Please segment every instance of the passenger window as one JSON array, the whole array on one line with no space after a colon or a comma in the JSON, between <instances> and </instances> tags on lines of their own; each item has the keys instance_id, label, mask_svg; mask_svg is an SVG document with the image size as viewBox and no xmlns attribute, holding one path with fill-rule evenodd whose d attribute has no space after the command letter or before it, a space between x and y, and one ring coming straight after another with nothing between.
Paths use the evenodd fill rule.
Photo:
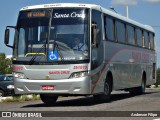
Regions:
<instances>
[{"instance_id":1,"label":"passenger window","mask_svg":"<svg viewBox=\"0 0 160 120\"><path fill-rule=\"evenodd\" d=\"M122 23L118 21L116 22L116 26L117 40L118 42L125 43L126 41L126 35L125 28L125 24Z\"/></svg>"},{"instance_id":2,"label":"passenger window","mask_svg":"<svg viewBox=\"0 0 160 120\"><path fill-rule=\"evenodd\" d=\"M149 48L149 41L148 32L144 31L144 44L145 48Z\"/></svg>"},{"instance_id":3,"label":"passenger window","mask_svg":"<svg viewBox=\"0 0 160 120\"><path fill-rule=\"evenodd\" d=\"M143 41L142 30L138 29L137 29L136 28L136 33L137 45L142 47L142 41L143 43L142 39Z\"/></svg>"},{"instance_id":4,"label":"passenger window","mask_svg":"<svg viewBox=\"0 0 160 120\"><path fill-rule=\"evenodd\" d=\"M150 45L150 49L154 49L154 35L151 33L149 33Z\"/></svg>"},{"instance_id":5,"label":"passenger window","mask_svg":"<svg viewBox=\"0 0 160 120\"><path fill-rule=\"evenodd\" d=\"M135 45L136 42L135 41L134 29L135 28L129 25L127 25L127 35L128 43L131 44Z\"/></svg>"},{"instance_id":6,"label":"passenger window","mask_svg":"<svg viewBox=\"0 0 160 120\"><path fill-rule=\"evenodd\" d=\"M114 22L112 18L106 17L105 22L105 35L107 40L114 41Z\"/></svg>"}]
</instances>

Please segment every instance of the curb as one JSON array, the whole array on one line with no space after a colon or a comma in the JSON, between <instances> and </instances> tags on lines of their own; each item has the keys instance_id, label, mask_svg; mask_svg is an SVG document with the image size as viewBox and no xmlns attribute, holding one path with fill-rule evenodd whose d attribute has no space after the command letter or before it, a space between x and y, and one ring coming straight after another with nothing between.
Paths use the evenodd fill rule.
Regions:
<instances>
[{"instance_id":1,"label":"curb","mask_svg":"<svg viewBox=\"0 0 160 120\"><path fill-rule=\"evenodd\" d=\"M3 100L10 99L12 100L14 98L11 96L7 97L0 97L0 102L3 102Z\"/></svg>"},{"instance_id":2,"label":"curb","mask_svg":"<svg viewBox=\"0 0 160 120\"><path fill-rule=\"evenodd\" d=\"M1 103L6 100L8 99L13 100L14 96L13 98L13 96L10 96L6 97L0 97L0 103ZM34 99L33 98L33 95L26 95L24 96L30 100ZM24 95L21 95L19 99L21 99L19 100L23 99ZM39 96L40 95L35 96L38 98ZM14 102L15 101L13 101L13 102Z\"/></svg>"}]
</instances>

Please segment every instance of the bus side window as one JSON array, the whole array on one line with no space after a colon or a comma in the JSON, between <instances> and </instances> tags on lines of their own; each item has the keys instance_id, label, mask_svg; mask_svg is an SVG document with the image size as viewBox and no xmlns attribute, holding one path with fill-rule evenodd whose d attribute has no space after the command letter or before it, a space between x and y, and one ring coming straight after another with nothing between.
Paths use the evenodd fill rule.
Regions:
<instances>
[{"instance_id":1,"label":"bus side window","mask_svg":"<svg viewBox=\"0 0 160 120\"><path fill-rule=\"evenodd\" d=\"M106 40L113 41L114 41L114 23L113 19L109 17L105 17L104 21L105 25L105 36Z\"/></svg>"},{"instance_id":2,"label":"bus side window","mask_svg":"<svg viewBox=\"0 0 160 120\"><path fill-rule=\"evenodd\" d=\"M118 42L122 43L126 43L126 37L125 24L119 21L116 21L116 26L117 38Z\"/></svg>"},{"instance_id":3,"label":"bus side window","mask_svg":"<svg viewBox=\"0 0 160 120\"><path fill-rule=\"evenodd\" d=\"M127 35L128 43L134 45L135 45L135 36L134 33L135 35L134 31L134 27L133 27L129 25L127 25Z\"/></svg>"},{"instance_id":4,"label":"bus side window","mask_svg":"<svg viewBox=\"0 0 160 120\"><path fill-rule=\"evenodd\" d=\"M154 47L154 35L151 33L149 33L150 46L150 50L151 48L153 51Z\"/></svg>"},{"instance_id":5,"label":"bus side window","mask_svg":"<svg viewBox=\"0 0 160 120\"><path fill-rule=\"evenodd\" d=\"M141 47L142 47L143 41L143 39L142 30L138 28L136 29L136 33L137 45Z\"/></svg>"},{"instance_id":6,"label":"bus side window","mask_svg":"<svg viewBox=\"0 0 160 120\"><path fill-rule=\"evenodd\" d=\"M149 48L149 41L148 32L146 31L144 31L144 44L145 48Z\"/></svg>"}]
</instances>

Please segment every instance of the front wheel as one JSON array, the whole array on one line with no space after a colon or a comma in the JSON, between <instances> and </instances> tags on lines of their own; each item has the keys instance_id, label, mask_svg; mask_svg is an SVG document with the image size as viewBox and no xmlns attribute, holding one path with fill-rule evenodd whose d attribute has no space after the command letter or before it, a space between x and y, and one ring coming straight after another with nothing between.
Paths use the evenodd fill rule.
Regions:
<instances>
[{"instance_id":1,"label":"front wheel","mask_svg":"<svg viewBox=\"0 0 160 120\"><path fill-rule=\"evenodd\" d=\"M56 102L58 98L58 96L51 95L45 94L40 94L40 97L43 102L48 105L54 105Z\"/></svg>"},{"instance_id":2,"label":"front wheel","mask_svg":"<svg viewBox=\"0 0 160 120\"><path fill-rule=\"evenodd\" d=\"M109 102L111 97L111 93L112 89L111 80L109 77L107 77L105 82L104 85L104 93L103 94L93 95L94 97L95 102Z\"/></svg>"}]
</instances>

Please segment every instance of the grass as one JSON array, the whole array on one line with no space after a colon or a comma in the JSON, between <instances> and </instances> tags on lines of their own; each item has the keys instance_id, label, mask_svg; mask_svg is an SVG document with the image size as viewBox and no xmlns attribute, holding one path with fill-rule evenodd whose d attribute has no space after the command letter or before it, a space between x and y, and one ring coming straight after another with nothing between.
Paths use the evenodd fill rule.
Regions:
<instances>
[{"instance_id":1,"label":"grass","mask_svg":"<svg viewBox=\"0 0 160 120\"><path fill-rule=\"evenodd\" d=\"M2 102L21 102L26 101L39 100L40 99L39 95L33 94L29 96L28 95L14 96L11 98L7 98L2 100Z\"/></svg>"},{"instance_id":2,"label":"grass","mask_svg":"<svg viewBox=\"0 0 160 120\"><path fill-rule=\"evenodd\" d=\"M160 90L160 87L155 87L157 88L147 88L145 89L152 90Z\"/></svg>"}]
</instances>

